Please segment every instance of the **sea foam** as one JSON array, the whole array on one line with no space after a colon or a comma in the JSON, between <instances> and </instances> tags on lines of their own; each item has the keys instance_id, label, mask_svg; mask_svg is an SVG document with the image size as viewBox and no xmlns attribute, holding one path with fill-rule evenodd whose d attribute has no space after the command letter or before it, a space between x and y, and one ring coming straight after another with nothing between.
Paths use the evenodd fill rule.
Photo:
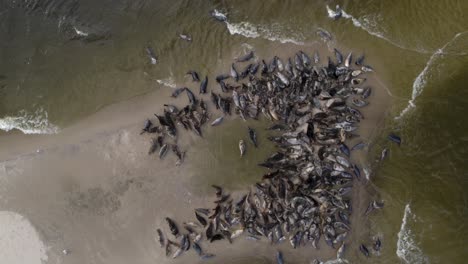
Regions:
<instances>
[{"instance_id":1,"label":"sea foam","mask_svg":"<svg viewBox=\"0 0 468 264\"><path fill-rule=\"evenodd\" d=\"M48 117L48 113L42 108L38 108L33 114L25 110L21 110L16 116L6 116L0 119L0 129L8 132L14 129L17 129L21 131L25 134L55 134L59 132L59 127L49 122Z\"/></svg>"},{"instance_id":2,"label":"sea foam","mask_svg":"<svg viewBox=\"0 0 468 264\"><path fill-rule=\"evenodd\" d=\"M74 28L74 29L77 35L84 37L86 37L90 34L88 33L80 30L75 27Z\"/></svg>"},{"instance_id":3,"label":"sea foam","mask_svg":"<svg viewBox=\"0 0 468 264\"><path fill-rule=\"evenodd\" d=\"M284 27L277 23L274 23L270 25L258 25L243 21L238 23L230 22L227 18L225 21L228 30L231 35L241 35L248 38L261 38L266 39L272 41L283 43L292 43L298 45L304 45L304 38L301 34L297 33L293 33L293 36L288 36L283 33L285 31ZM215 9L213 12L221 16L228 17L220 11Z\"/></svg>"},{"instance_id":4,"label":"sea foam","mask_svg":"<svg viewBox=\"0 0 468 264\"><path fill-rule=\"evenodd\" d=\"M176 88L176 85L173 79L173 78L169 77L171 78L161 79L157 79L156 82L164 86L172 88Z\"/></svg>"},{"instance_id":5,"label":"sea foam","mask_svg":"<svg viewBox=\"0 0 468 264\"><path fill-rule=\"evenodd\" d=\"M397 249L396 253L399 258L406 263L411 264L429 263L428 259L423 253L415 241L414 235L409 225L410 225L416 222L416 218L411 210L409 202L405 207L401 226L398 234Z\"/></svg>"}]
</instances>

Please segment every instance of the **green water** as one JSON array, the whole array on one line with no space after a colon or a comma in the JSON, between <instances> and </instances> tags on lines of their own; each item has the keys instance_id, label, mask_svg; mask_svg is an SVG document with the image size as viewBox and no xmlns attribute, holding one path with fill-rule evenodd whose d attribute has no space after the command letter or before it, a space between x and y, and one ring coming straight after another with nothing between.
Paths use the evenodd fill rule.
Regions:
<instances>
[{"instance_id":1,"label":"green water","mask_svg":"<svg viewBox=\"0 0 468 264\"><path fill-rule=\"evenodd\" d=\"M354 263L466 263L468 253L466 249L468 210L467 180L468 118L468 98L466 69L468 65L468 1L422 1L192 1L184 0L162 1L90 1L39 1L24 3L0 1L0 119L0 128L19 126L27 130L21 120L13 122L5 117L23 117L26 112L29 119L40 109L41 119L46 111L49 123L36 122L32 125L41 130L52 124L61 128L66 127L112 103L150 92L171 88L160 84L157 80L181 85L187 82L186 71L192 68L209 77L227 70L232 59L252 47L260 59L277 54L289 55L299 49L310 50L316 44L326 47L316 34L318 27L327 30L334 36L333 46L366 53L368 63L375 68L382 86L391 94L392 104L386 110L383 131L370 151L371 159L386 145L390 150L389 158L374 170L371 186L386 203L385 209L371 217L371 235L379 234L384 238L382 255L366 260L353 248L349 249L349 259ZM229 135L246 126L238 123L227 135L216 131L209 135L216 140L199 144L214 150L213 155L219 157L216 165L199 162L200 168L228 167L232 176L240 168L248 167L262 159L261 155L242 160L239 164L229 164L238 154L237 140ZM333 8L337 3L351 16L334 21L328 17L326 4ZM104 37L96 41L70 40L76 34L75 29ZM227 14L230 27L209 17L209 11L215 8ZM392 130L404 139L401 147L391 144L385 137ZM152 46L160 62L151 66L144 49L148 45ZM190 33L194 39L190 44L177 38L178 33ZM216 175L223 172L219 169L202 176L216 184ZM412 98L415 105L397 120ZM238 181L227 181L221 182L239 189ZM209 89L218 89L211 78ZM248 178L240 180L242 184L250 183ZM261 173L260 169L248 173ZM372 104L382 103L374 100Z\"/></svg>"}]
</instances>

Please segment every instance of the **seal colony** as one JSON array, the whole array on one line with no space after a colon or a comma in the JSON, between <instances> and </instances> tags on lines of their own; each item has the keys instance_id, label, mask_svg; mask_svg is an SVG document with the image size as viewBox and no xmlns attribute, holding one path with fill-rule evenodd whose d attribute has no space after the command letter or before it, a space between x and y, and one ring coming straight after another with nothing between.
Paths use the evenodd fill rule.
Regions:
<instances>
[{"instance_id":1,"label":"seal colony","mask_svg":"<svg viewBox=\"0 0 468 264\"><path fill-rule=\"evenodd\" d=\"M335 60L329 58L326 66L320 65L320 56L316 51L311 57L301 50L284 62L276 55L269 63L265 61L249 63L255 56L252 51L232 62L229 74L220 74L215 79L222 93L211 92L211 100L220 115L213 118L204 100L199 98L187 87L175 89L171 97L178 97L185 93L190 103L181 109L167 103L162 115L155 114L160 126L147 119L141 133L158 133L157 137L152 139L149 154L155 153L159 147L159 158L163 158L170 149L176 154L179 166L183 161L186 153L179 149L176 143L166 143L164 139L169 138L176 142L179 126L202 137L202 126L212 119L211 126L221 126L225 115L237 114L242 119L258 119L261 114L273 123L268 129L274 134L267 138L276 144L277 151L259 165L269 170L259 181L237 200L219 186L213 185L216 197L213 208L196 208L194 214L197 221L185 222L181 227L171 218L165 217L172 237L166 236L161 229L157 229L158 239L168 257L176 258L192 247L203 260L215 256L202 250L202 241L212 242L226 238L231 244L241 236L251 240L259 240L264 237L273 244L288 241L293 248L310 245L318 249L321 237L327 245L337 250L337 259L343 259L346 247L345 240L351 229L350 216L352 212L350 197L353 182L361 179L361 170L350 161L351 151L364 147L364 142L350 148L345 143L348 138L357 137L354 132L364 117L359 108L365 107L372 90L365 86L365 74L373 71L372 67L364 64L364 55L354 60L351 52L345 58L339 50L334 49ZM258 147L257 132L249 127L246 133L255 147ZM366 211L366 215L384 205L373 200ZM207 94L207 75L200 84L199 96ZM241 158L248 151L244 139L239 139L239 148ZM359 248L366 257L370 257L370 250L362 243ZM194 71L188 71L194 82L200 82L199 74ZM376 252L380 250L381 242L378 237L372 246ZM277 263L283 263L283 254L277 252ZM241 61L249 64L239 71Z\"/></svg>"}]
</instances>

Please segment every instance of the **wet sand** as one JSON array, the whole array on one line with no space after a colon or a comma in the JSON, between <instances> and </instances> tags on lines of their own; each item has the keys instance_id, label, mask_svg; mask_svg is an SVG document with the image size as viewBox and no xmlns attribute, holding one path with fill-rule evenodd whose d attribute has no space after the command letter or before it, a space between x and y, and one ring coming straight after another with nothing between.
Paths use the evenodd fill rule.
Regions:
<instances>
[{"instance_id":1,"label":"wet sand","mask_svg":"<svg viewBox=\"0 0 468 264\"><path fill-rule=\"evenodd\" d=\"M180 130L179 145L182 150L187 150L186 162L179 167L175 166L176 158L170 152L162 162L156 155L147 155L151 135L139 135L144 120L162 111L162 104L170 101L182 106L187 100L184 95L175 100L169 97L171 90L163 87L155 92L110 106L68 128L63 129L60 134L48 136L27 136L17 133L1 136L0 149L0 209L16 212L30 221L47 247L48 263L132 263L136 260L140 263L200 263L193 250L174 260L166 257L156 238L156 228L161 228L170 234L163 217L171 217L181 225L183 221L194 220L193 207L210 207L215 195L208 186L221 183L228 192L245 192L250 185L260 178L263 170L255 165L273 150L272 144L265 139L267 132L262 129L267 122L244 122L240 120L227 120L218 127L203 126L204 138L200 138L191 133ZM320 251L312 248L292 249L288 243L273 247L266 241L249 241L240 236L230 246L226 240L211 244L205 240L202 244L203 249L218 256L205 263L268 263L274 256L276 250L281 248L288 262L309 263L314 257L323 260L335 259L336 251L326 247L321 239ZM360 140L372 141L390 103L385 91L371 77L367 84L374 87L370 100L370 105L363 110L365 117L358 132L362 138L350 140L349 147ZM347 241L352 243L345 257L354 255L358 245L350 241L360 241L366 233L367 223L363 218L363 213L368 203L368 192L364 181L354 183L353 198L352 232ZM240 160L237 143L240 138L247 139L246 125L252 125L258 130L260 138L260 149L255 149L249 144L246 156ZM357 164L368 164L366 150L352 157ZM198 84L178 83L178 87L185 85L198 92ZM212 77L208 90L220 91ZM229 62L220 62L218 69L229 70ZM292 52L285 51L280 57L291 56ZM71 251L67 256L61 252L65 249ZM211 111L214 119L219 112ZM311 53L315 47L303 51ZM296 51L292 44L291 50Z\"/></svg>"}]
</instances>

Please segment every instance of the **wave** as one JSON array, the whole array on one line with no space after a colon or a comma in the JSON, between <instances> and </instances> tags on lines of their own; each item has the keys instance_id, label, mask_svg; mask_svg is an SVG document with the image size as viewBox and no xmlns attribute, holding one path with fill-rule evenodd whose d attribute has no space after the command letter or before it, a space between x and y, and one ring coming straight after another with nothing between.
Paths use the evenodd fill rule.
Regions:
<instances>
[{"instance_id":1,"label":"wave","mask_svg":"<svg viewBox=\"0 0 468 264\"><path fill-rule=\"evenodd\" d=\"M247 22L241 22L237 23L229 22L227 17L225 21L228 30L231 35L241 35L248 38L263 38L272 41L283 43L292 43L298 45L304 45L304 36L299 33L294 33L293 32L294 36L288 36L283 33L286 30L278 23L274 23L270 25L257 25ZM215 9L213 12L221 16L228 17L218 10Z\"/></svg>"},{"instance_id":2,"label":"wave","mask_svg":"<svg viewBox=\"0 0 468 264\"><path fill-rule=\"evenodd\" d=\"M378 17L372 16L363 16L362 18L358 19L347 13L341 9L341 14L343 18L351 20L354 26L361 29L365 31L369 34L384 40L393 45L402 49L408 50L420 53L426 54L430 54L432 52L424 49L416 49L407 47L402 44L390 39L383 34L386 32L380 32L382 31L377 29L378 22L376 21ZM333 19L339 14L330 8L327 4L326 6L327 12L329 17Z\"/></svg>"},{"instance_id":3,"label":"wave","mask_svg":"<svg viewBox=\"0 0 468 264\"><path fill-rule=\"evenodd\" d=\"M427 82L428 76L428 71L436 57L440 56L442 54L442 50L439 49L439 50L432 55L421 72L416 78L413 83L411 99L408 102L408 104L395 119L399 119L403 117L409 110L416 107L415 101L417 97L421 94Z\"/></svg>"},{"instance_id":4,"label":"wave","mask_svg":"<svg viewBox=\"0 0 468 264\"><path fill-rule=\"evenodd\" d=\"M171 78L167 78L165 79L157 79L156 82L164 86L172 88L176 88L176 85L173 79Z\"/></svg>"},{"instance_id":5,"label":"wave","mask_svg":"<svg viewBox=\"0 0 468 264\"><path fill-rule=\"evenodd\" d=\"M263 38L272 41L283 43L292 43L298 45L304 45L303 41L293 37L283 36L280 32L284 29L278 24L272 24L272 28L262 25L255 25L248 22L232 23L226 21L227 27L231 35L239 34L245 37L252 38Z\"/></svg>"},{"instance_id":6,"label":"wave","mask_svg":"<svg viewBox=\"0 0 468 264\"><path fill-rule=\"evenodd\" d=\"M227 15L216 9L214 9L213 12L213 16L221 18L224 20L227 20Z\"/></svg>"},{"instance_id":7,"label":"wave","mask_svg":"<svg viewBox=\"0 0 468 264\"><path fill-rule=\"evenodd\" d=\"M422 251L417 245L414 239L414 236L408 225L410 221L416 222L416 216L412 213L409 202L405 207L404 214L400 230L398 234L397 249L396 253L398 257L406 263L414 264L423 263L429 263L428 258L424 255Z\"/></svg>"},{"instance_id":8,"label":"wave","mask_svg":"<svg viewBox=\"0 0 468 264\"><path fill-rule=\"evenodd\" d=\"M25 134L55 134L59 132L59 128L55 125L49 122L48 117L48 113L42 108L38 108L34 113L30 113L25 110L20 111L17 116L6 116L0 119L0 129L8 132L14 129L20 130Z\"/></svg>"},{"instance_id":9,"label":"wave","mask_svg":"<svg viewBox=\"0 0 468 264\"><path fill-rule=\"evenodd\" d=\"M324 264L342 264L347 263L345 264L350 263L347 260L343 259L332 259L334 260L329 260L323 263Z\"/></svg>"},{"instance_id":10,"label":"wave","mask_svg":"<svg viewBox=\"0 0 468 264\"><path fill-rule=\"evenodd\" d=\"M463 34L468 33L468 31L465 32L457 33L454 37L441 48L439 49L431 55L424 68L416 78L413 83L411 99L408 102L408 104L395 119L397 120L403 117L411 109L416 107L415 101L418 96L422 93L430 75L429 71L435 63L436 59L440 58L447 54L444 51L450 44ZM454 55L466 55L463 53L448 53Z\"/></svg>"},{"instance_id":11,"label":"wave","mask_svg":"<svg viewBox=\"0 0 468 264\"><path fill-rule=\"evenodd\" d=\"M89 33L82 31L81 31L75 27L73 27L75 31L78 36L86 37L90 34Z\"/></svg>"}]
</instances>

